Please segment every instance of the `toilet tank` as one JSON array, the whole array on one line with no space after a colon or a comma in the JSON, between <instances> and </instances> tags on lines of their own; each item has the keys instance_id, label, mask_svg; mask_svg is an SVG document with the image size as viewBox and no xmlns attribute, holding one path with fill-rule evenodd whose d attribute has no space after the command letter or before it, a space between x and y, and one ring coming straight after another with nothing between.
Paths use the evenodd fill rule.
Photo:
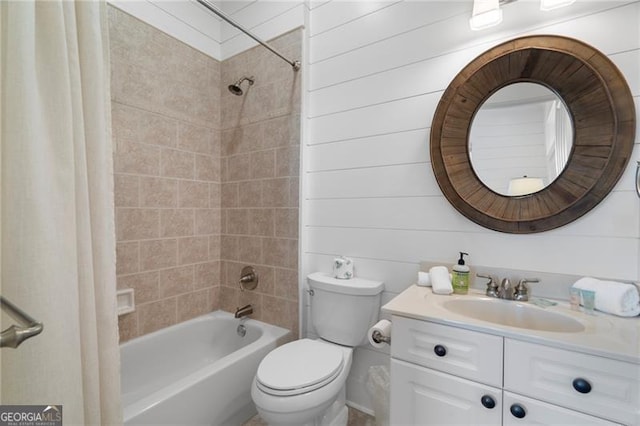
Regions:
<instances>
[{"instance_id":1,"label":"toilet tank","mask_svg":"<svg viewBox=\"0 0 640 426\"><path fill-rule=\"evenodd\" d=\"M366 342L368 329L376 322L379 314L381 294L384 288L384 282L358 278L344 280L335 278L325 273L318 272L308 275L307 280L312 293L310 298L311 304L310 310L312 323L319 336L323 339L338 344L355 347Z\"/></svg>"}]
</instances>

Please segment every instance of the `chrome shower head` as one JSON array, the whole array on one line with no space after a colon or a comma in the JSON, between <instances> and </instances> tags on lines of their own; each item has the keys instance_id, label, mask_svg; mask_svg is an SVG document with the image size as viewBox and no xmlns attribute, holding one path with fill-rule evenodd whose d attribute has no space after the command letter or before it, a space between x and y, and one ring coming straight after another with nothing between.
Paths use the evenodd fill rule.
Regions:
<instances>
[{"instance_id":1,"label":"chrome shower head","mask_svg":"<svg viewBox=\"0 0 640 426\"><path fill-rule=\"evenodd\" d=\"M233 84L228 86L228 90L233 94L237 96L241 96L243 94L243 90L241 88L241 84L244 80L248 81L250 86L254 84L254 78L253 76L251 77L244 77L239 80Z\"/></svg>"}]
</instances>

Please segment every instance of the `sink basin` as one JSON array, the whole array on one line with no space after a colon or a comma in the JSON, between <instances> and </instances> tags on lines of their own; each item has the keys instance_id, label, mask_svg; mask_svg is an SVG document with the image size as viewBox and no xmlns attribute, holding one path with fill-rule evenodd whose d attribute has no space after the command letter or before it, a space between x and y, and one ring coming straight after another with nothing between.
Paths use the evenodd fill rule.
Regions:
<instances>
[{"instance_id":1,"label":"sink basin","mask_svg":"<svg viewBox=\"0 0 640 426\"><path fill-rule=\"evenodd\" d=\"M513 327L542 331L561 332L582 332L585 328L581 323L571 317L523 303L496 299L466 299L460 298L443 302L442 306L449 311L472 318L480 320Z\"/></svg>"}]
</instances>

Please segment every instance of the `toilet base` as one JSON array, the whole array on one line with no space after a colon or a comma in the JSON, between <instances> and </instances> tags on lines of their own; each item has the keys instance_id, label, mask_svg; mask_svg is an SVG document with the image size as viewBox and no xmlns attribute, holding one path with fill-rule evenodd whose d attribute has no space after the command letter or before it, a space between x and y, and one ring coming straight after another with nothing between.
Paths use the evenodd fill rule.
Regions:
<instances>
[{"instance_id":1,"label":"toilet base","mask_svg":"<svg viewBox=\"0 0 640 426\"><path fill-rule=\"evenodd\" d=\"M302 420L302 413L294 414L288 414L283 416L265 412L258 407L258 412L263 420L267 422L270 426L341 426L347 426L348 416L348 408L346 405L346 391L344 386L339 393L337 398L324 410L315 418Z\"/></svg>"}]
</instances>

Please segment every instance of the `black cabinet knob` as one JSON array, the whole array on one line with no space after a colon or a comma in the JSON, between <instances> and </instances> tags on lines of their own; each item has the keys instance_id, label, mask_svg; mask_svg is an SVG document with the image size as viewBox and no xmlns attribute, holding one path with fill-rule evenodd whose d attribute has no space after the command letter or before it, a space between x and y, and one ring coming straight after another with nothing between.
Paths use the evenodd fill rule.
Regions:
<instances>
[{"instance_id":1,"label":"black cabinet knob","mask_svg":"<svg viewBox=\"0 0 640 426\"><path fill-rule=\"evenodd\" d=\"M481 398L481 402L484 407L489 409L493 409L494 408L496 404L495 401L491 396L487 395L483 395Z\"/></svg>"},{"instance_id":2,"label":"black cabinet knob","mask_svg":"<svg viewBox=\"0 0 640 426\"><path fill-rule=\"evenodd\" d=\"M577 392L585 394L589 393L592 389L591 384L586 380L582 378L575 378L572 383L573 387Z\"/></svg>"},{"instance_id":3,"label":"black cabinet knob","mask_svg":"<svg viewBox=\"0 0 640 426\"><path fill-rule=\"evenodd\" d=\"M441 357L445 356L447 352L446 348L442 345L437 345L434 347L434 351L437 356Z\"/></svg>"},{"instance_id":4,"label":"black cabinet knob","mask_svg":"<svg viewBox=\"0 0 640 426\"><path fill-rule=\"evenodd\" d=\"M524 418L526 415L526 411L524 407L519 404L514 404L510 406L510 411L513 416L517 418Z\"/></svg>"}]
</instances>

